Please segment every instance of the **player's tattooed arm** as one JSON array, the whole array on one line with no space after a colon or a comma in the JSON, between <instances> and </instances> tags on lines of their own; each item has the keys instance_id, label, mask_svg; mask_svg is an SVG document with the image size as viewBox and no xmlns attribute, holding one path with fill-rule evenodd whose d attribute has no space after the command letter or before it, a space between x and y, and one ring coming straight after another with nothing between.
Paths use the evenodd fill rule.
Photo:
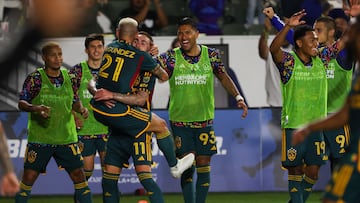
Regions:
<instances>
[{"instance_id":1,"label":"player's tattooed arm","mask_svg":"<svg viewBox=\"0 0 360 203\"><path fill-rule=\"evenodd\" d=\"M144 91L138 91L132 94L124 94L113 92L102 88L97 90L94 96L94 99L97 101L116 101L121 102L125 104L131 105L142 106L145 104L148 99L149 95L149 93ZM110 106L109 106L110 108L112 107Z\"/></svg>"},{"instance_id":2,"label":"player's tattooed arm","mask_svg":"<svg viewBox=\"0 0 360 203\"><path fill-rule=\"evenodd\" d=\"M166 71L159 65L157 65L152 71L152 72L159 80L163 82L168 80L169 78L169 77Z\"/></svg>"}]
</instances>

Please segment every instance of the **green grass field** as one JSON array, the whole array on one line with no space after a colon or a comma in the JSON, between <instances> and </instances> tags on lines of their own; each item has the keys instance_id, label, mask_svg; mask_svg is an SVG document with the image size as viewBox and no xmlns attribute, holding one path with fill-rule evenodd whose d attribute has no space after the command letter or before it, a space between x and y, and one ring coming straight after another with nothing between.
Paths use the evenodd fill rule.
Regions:
<instances>
[{"instance_id":1,"label":"green grass field","mask_svg":"<svg viewBox=\"0 0 360 203\"><path fill-rule=\"evenodd\" d=\"M256 193L258 192L248 193L241 192L237 193L209 193L207 200L207 203L287 203L289 197L288 193L284 192L264 192ZM68 196L34 196L30 199L29 203L72 203L72 197ZM139 200L148 200L146 196L134 196L126 195L121 198L120 203L138 203ZM165 194L165 202L172 203L181 203L183 202L181 194L175 193L177 194ZM311 194L307 203L319 203L322 193L320 192L315 192ZM15 201L10 198L4 198L0 199L0 203L12 203ZM94 203L102 203L101 196L97 195L94 195L93 200Z\"/></svg>"}]
</instances>

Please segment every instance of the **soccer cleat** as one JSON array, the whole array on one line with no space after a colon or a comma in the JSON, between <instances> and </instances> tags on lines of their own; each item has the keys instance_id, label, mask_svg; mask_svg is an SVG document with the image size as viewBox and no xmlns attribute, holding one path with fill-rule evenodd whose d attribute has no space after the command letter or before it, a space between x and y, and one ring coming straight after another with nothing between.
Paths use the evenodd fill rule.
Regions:
<instances>
[{"instance_id":1,"label":"soccer cleat","mask_svg":"<svg viewBox=\"0 0 360 203\"><path fill-rule=\"evenodd\" d=\"M180 178L183 172L192 166L195 159L195 157L193 153L190 153L183 157L184 158L178 159L178 160L176 165L170 168L170 171L173 177L176 178Z\"/></svg>"}]
</instances>

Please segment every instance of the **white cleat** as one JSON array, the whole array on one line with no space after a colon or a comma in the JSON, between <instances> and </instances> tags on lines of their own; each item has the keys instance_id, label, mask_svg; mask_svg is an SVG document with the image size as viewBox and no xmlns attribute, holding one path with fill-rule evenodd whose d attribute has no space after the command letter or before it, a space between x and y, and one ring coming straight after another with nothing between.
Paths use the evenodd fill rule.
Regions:
<instances>
[{"instance_id":1,"label":"white cleat","mask_svg":"<svg viewBox=\"0 0 360 203\"><path fill-rule=\"evenodd\" d=\"M195 157L193 153L190 153L180 159L178 159L176 166L171 167L170 170L171 173L174 178L180 178L183 172L192 166L195 159Z\"/></svg>"}]
</instances>

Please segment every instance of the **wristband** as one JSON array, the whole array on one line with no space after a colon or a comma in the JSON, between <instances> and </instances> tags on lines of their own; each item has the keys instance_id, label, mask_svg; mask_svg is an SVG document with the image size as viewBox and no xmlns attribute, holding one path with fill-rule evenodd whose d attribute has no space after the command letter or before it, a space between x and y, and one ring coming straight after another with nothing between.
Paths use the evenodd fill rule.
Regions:
<instances>
[{"instance_id":1,"label":"wristband","mask_svg":"<svg viewBox=\"0 0 360 203\"><path fill-rule=\"evenodd\" d=\"M238 103L240 100L244 100L244 99L239 93L235 98L235 99Z\"/></svg>"}]
</instances>

